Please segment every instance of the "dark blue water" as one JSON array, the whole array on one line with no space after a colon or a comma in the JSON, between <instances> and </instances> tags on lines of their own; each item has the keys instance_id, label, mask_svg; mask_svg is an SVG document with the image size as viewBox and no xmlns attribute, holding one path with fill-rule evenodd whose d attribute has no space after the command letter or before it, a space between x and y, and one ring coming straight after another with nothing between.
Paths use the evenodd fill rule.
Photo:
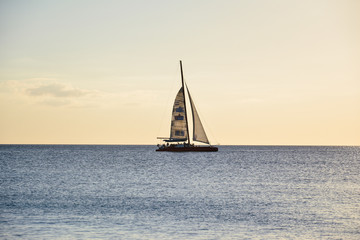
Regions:
<instances>
[{"instance_id":1,"label":"dark blue water","mask_svg":"<svg viewBox=\"0 0 360 240\"><path fill-rule=\"evenodd\" d=\"M261 146L221 146L218 153L177 153L155 152L155 146L42 146L0 145L0 239L87 239L91 238L106 239L360 239L360 147L313 147Z\"/></svg>"}]
</instances>

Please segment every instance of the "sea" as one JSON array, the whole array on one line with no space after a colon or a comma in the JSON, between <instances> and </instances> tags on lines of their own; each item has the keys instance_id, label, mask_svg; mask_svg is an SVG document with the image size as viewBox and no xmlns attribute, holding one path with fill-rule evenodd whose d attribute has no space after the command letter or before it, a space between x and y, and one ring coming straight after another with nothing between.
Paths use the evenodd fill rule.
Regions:
<instances>
[{"instance_id":1,"label":"sea","mask_svg":"<svg viewBox=\"0 0 360 240\"><path fill-rule=\"evenodd\" d=\"M219 152L190 152L186 153L156 152L156 146L108 145L0 145L0 239L188 239L360 239L360 147L332 146L219 146Z\"/></svg>"}]
</instances>

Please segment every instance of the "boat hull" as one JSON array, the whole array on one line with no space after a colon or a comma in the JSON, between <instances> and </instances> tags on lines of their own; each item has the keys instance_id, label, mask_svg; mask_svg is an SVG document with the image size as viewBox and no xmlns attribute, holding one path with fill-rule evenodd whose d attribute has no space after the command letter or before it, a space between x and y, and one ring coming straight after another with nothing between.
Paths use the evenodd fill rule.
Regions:
<instances>
[{"instance_id":1,"label":"boat hull","mask_svg":"<svg viewBox=\"0 0 360 240\"><path fill-rule=\"evenodd\" d=\"M183 147L171 146L167 146L158 149L155 151L160 151L177 152L217 152L218 150L218 148L213 146L187 146Z\"/></svg>"}]
</instances>

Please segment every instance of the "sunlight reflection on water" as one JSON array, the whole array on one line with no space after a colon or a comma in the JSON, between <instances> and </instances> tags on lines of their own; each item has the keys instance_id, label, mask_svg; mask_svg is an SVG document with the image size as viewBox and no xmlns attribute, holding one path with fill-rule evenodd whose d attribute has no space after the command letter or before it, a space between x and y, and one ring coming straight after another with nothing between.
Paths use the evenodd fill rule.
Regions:
<instances>
[{"instance_id":1,"label":"sunlight reflection on water","mask_svg":"<svg viewBox=\"0 0 360 240\"><path fill-rule=\"evenodd\" d=\"M360 170L360 147L321 147L221 146L219 153L177 153L155 152L155 146L11 146L0 145L1 170L1 238L38 239L78 238L123 239L308 239L318 238L339 239L358 239L360 235Z\"/></svg>"}]
</instances>

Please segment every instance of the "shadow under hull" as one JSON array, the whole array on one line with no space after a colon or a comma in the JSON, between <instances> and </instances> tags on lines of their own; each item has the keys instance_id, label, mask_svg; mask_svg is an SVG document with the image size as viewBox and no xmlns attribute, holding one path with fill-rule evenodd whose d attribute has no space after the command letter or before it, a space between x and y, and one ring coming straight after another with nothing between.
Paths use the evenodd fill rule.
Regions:
<instances>
[{"instance_id":1,"label":"shadow under hull","mask_svg":"<svg viewBox=\"0 0 360 240\"><path fill-rule=\"evenodd\" d=\"M176 146L164 146L166 147L161 147L155 151L160 151L177 152L217 152L218 150L218 148L213 146L184 146L186 147L180 146L182 147Z\"/></svg>"}]
</instances>

